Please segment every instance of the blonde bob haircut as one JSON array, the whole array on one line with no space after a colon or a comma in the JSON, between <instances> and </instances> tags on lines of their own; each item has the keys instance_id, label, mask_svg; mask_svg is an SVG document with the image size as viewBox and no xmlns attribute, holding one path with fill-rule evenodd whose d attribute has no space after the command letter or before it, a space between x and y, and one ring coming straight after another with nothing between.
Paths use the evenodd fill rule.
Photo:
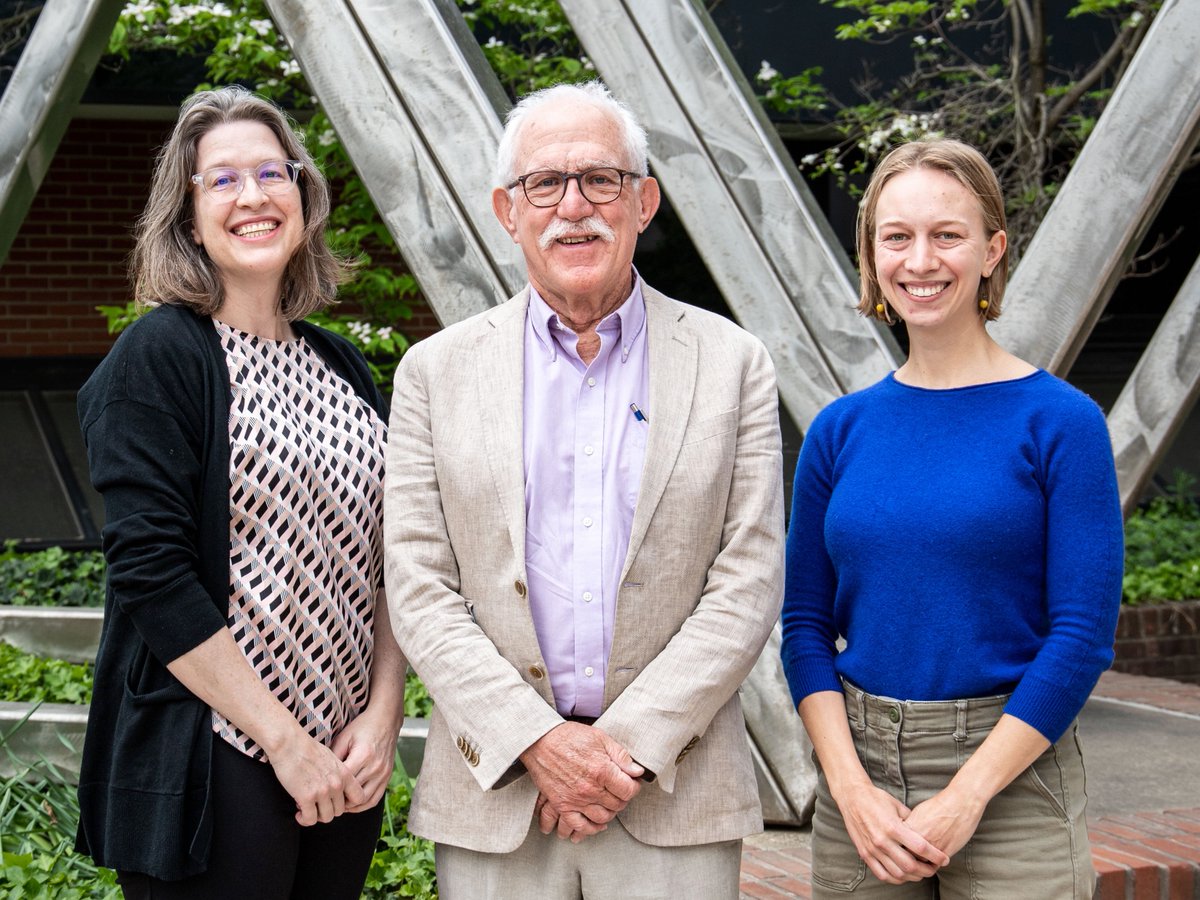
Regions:
<instances>
[{"instance_id":1,"label":"blonde bob haircut","mask_svg":"<svg viewBox=\"0 0 1200 900\"><path fill-rule=\"evenodd\" d=\"M987 239L1007 228L1003 197L998 179L985 157L969 145L953 138L905 143L893 149L880 163L871 177L859 207L857 222L857 245L860 273L860 298L857 309L860 314L893 323L892 310L884 297L877 277L874 241L876 229L876 211L881 192L890 179L904 172L919 168L927 168L943 172L962 184L979 202ZM995 320L1000 315L1008 274L1009 252L1007 247L990 275L981 279L979 299L988 303L979 313L985 321Z\"/></svg>"},{"instance_id":2,"label":"blonde bob haircut","mask_svg":"<svg viewBox=\"0 0 1200 900\"><path fill-rule=\"evenodd\" d=\"M303 163L297 182L304 216L303 240L287 264L282 283L281 312L288 321L300 320L335 301L338 286L346 280L352 263L335 255L324 240L331 204L328 183L314 163L292 121L272 103L238 85L197 92L183 103L175 128L157 156L148 202L134 229L135 245L130 265L135 301L140 305L177 304L209 317L223 305L224 291L220 275L204 248L193 241L194 200L199 187L193 184L199 142L213 127L236 122L258 122L269 128L281 144L286 158Z\"/></svg>"}]
</instances>

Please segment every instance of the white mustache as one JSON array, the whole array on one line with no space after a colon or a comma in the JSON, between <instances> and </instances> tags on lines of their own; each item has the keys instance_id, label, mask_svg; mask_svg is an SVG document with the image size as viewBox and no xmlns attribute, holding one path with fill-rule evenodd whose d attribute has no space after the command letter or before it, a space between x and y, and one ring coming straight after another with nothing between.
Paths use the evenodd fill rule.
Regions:
<instances>
[{"instance_id":1,"label":"white mustache","mask_svg":"<svg viewBox=\"0 0 1200 900\"><path fill-rule=\"evenodd\" d=\"M581 236L595 236L608 243L615 242L615 232L600 216L593 214L581 220L572 222L559 218L553 219L542 232L538 239L538 247L543 250L548 249L551 244L564 237Z\"/></svg>"}]
</instances>

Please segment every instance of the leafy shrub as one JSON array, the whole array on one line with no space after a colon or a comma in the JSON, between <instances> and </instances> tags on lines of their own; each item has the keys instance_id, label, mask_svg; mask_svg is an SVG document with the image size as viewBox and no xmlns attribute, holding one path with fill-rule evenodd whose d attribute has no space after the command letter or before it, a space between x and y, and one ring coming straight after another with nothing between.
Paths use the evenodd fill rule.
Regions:
<instances>
[{"instance_id":1,"label":"leafy shrub","mask_svg":"<svg viewBox=\"0 0 1200 900\"><path fill-rule=\"evenodd\" d=\"M1200 598L1200 507L1192 493L1197 480L1192 476L1179 472L1173 486L1166 495L1154 498L1147 506L1134 512L1125 525L1125 573L1123 583L1123 602L1130 604Z\"/></svg>"},{"instance_id":2,"label":"leafy shrub","mask_svg":"<svg viewBox=\"0 0 1200 900\"><path fill-rule=\"evenodd\" d=\"M26 898L38 900L119 900L121 895L113 871L98 867L87 857L75 853L73 849L79 813L76 789L69 776L44 760L29 764L14 759L0 735L0 753L8 754L12 776L0 782L0 898Z\"/></svg>"},{"instance_id":3,"label":"leafy shrub","mask_svg":"<svg viewBox=\"0 0 1200 900\"><path fill-rule=\"evenodd\" d=\"M92 666L84 664L76 664L30 654L0 640L0 700L15 702L45 702L83 704L90 702L93 682Z\"/></svg>"},{"instance_id":4,"label":"leafy shrub","mask_svg":"<svg viewBox=\"0 0 1200 900\"><path fill-rule=\"evenodd\" d=\"M416 898L420 900L436 900L437 896L433 843L408 832L406 827L411 799L412 782L397 757L385 801L385 810L379 844L371 863L362 895L369 900L397 897Z\"/></svg>"},{"instance_id":5,"label":"leafy shrub","mask_svg":"<svg viewBox=\"0 0 1200 900\"><path fill-rule=\"evenodd\" d=\"M102 607L104 602L104 578L105 566L103 555L98 551L72 552L55 546L39 552L22 553L15 550L15 542L7 542L0 554L0 605L44 605L74 607Z\"/></svg>"}]
</instances>

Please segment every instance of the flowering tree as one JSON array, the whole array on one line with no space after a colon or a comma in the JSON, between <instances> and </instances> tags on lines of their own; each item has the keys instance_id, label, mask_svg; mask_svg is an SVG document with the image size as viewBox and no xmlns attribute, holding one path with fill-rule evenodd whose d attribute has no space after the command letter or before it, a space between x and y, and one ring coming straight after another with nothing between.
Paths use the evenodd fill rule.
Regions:
<instances>
[{"instance_id":1,"label":"flowering tree","mask_svg":"<svg viewBox=\"0 0 1200 900\"><path fill-rule=\"evenodd\" d=\"M947 135L967 140L980 148L997 169L1007 198L1010 241L1017 255L1026 246L1160 6L1159 0L1080 0L1066 5L1042 0L820 0L856 16L836 30L836 39L886 47L893 58L900 46L912 54L911 71L885 85L869 78L858 84L859 102L849 103L833 96L821 86L819 68L785 77L765 62L756 77L768 106L778 112L833 122L841 138L823 151L801 159L801 168L813 177L829 174L854 193L857 175L868 170L890 147L902 141ZM1046 23L1052 14L1065 21L1088 19L1106 39L1087 63L1071 67L1059 60Z\"/></svg>"},{"instance_id":2,"label":"flowering tree","mask_svg":"<svg viewBox=\"0 0 1200 900\"><path fill-rule=\"evenodd\" d=\"M380 386L389 389L395 365L408 344L397 328L412 315L410 300L419 291L414 278L401 267L398 250L283 36L278 33L262 0L203 0L189 5L160 0L135 0L126 4L110 40L108 65L143 50L164 50L203 58L207 81L196 89L228 83L242 83L293 111L301 121L307 146L336 189L328 237L335 248L361 261L353 281L344 287L340 296L352 313L336 310L312 316L315 321L351 339L366 352ZM594 74L555 0L458 0L468 25L482 37L483 51L512 97L554 82L586 79ZM119 330L136 314L131 307L104 308L112 330Z\"/></svg>"}]
</instances>

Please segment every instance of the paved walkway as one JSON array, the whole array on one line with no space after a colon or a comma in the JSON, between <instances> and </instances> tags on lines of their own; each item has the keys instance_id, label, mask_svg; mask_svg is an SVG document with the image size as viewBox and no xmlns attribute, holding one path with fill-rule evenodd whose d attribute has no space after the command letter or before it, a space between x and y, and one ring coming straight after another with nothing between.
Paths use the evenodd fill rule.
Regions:
<instances>
[{"instance_id":1,"label":"paved walkway","mask_svg":"<svg viewBox=\"0 0 1200 900\"><path fill-rule=\"evenodd\" d=\"M1200 685L1108 672L1101 679L1080 719L1088 770L1089 825L1094 861L1099 877L1095 900L1200 900ZM742 861L741 897L746 900L810 897L810 829L772 829L746 840Z\"/></svg>"}]
</instances>

